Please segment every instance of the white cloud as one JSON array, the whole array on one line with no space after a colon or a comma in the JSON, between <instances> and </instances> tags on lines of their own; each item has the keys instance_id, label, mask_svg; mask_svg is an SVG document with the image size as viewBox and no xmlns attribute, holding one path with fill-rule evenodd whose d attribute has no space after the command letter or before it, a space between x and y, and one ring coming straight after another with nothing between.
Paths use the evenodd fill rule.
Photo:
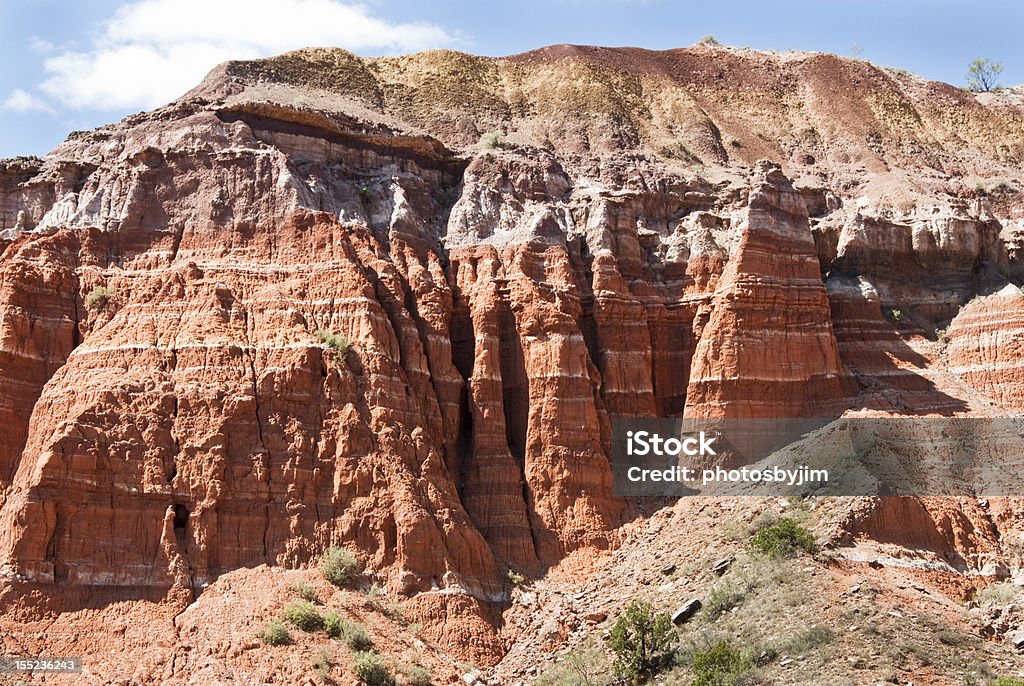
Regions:
<instances>
[{"instance_id":1,"label":"white cloud","mask_svg":"<svg viewBox=\"0 0 1024 686\"><path fill-rule=\"evenodd\" d=\"M436 25L421 22L393 23L373 16L367 7L338 0L137 0L120 7L104 25L89 50L67 51L44 60L44 67L49 76L39 88L60 104L76 108L109 110L136 107L149 108L164 104L192 88L216 64L231 59L254 59L308 46L335 46L355 51L406 52L450 45L455 38Z\"/></svg>"},{"instance_id":2,"label":"white cloud","mask_svg":"<svg viewBox=\"0 0 1024 686\"><path fill-rule=\"evenodd\" d=\"M21 113L41 112L53 114L54 110L42 99L20 88L12 91L9 95L0 105L0 109Z\"/></svg>"},{"instance_id":3,"label":"white cloud","mask_svg":"<svg viewBox=\"0 0 1024 686\"><path fill-rule=\"evenodd\" d=\"M30 49L34 52L42 54L53 51L56 47L53 43L37 36L33 36L29 38L28 44Z\"/></svg>"}]
</instances>

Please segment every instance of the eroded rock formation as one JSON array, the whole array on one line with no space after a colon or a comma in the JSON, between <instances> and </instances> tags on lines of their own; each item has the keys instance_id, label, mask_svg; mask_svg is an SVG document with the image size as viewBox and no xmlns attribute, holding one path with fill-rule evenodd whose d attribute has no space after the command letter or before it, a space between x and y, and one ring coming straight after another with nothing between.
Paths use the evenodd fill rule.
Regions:
<instances>
[{"instance_id":1,"label":"eroded rock formation","mask_svg":"<svg viewBox=\"0 0 1024 686\"><path fill-rule=\"evenodd\" d=\"M660 53L561 46L503 60L441 52L372 60L323 49L219 67L198 89L169 106L69 140L45 158L0 165L0 556L6 604L32 616L35 593L52 609L76 612L98 600L156 598L181 608L220 576L238 568L307 566L329 545L346 544L445 649L483 664L499 660L508 568L535 575L571 556L616 548L636 505L612 496L608 461L611 417L724 417L834 416L849 408L946 415L966 408L923 376L930 362L906 344L912 335L931 335L966 302L1022 273L1018 249L1007 229L1022 213L1013 193L970 200L964 166L1019 182L1022 106L825 55L794 58L706 47ZM1013 334L1020 297L1003 294L969 304L950 326L949 358L970 384L1010 407L1022 403ZM504 132L490 148L477 142L488 131ZM859 84L837 97L833 80Z\"/></svg>"}]
</instances>

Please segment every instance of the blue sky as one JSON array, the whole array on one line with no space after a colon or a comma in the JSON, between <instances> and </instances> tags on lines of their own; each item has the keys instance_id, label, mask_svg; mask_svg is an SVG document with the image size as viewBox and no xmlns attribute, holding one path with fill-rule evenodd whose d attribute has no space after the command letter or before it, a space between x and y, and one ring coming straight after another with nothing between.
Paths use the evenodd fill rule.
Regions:
<instances>
[{"instance_id":1,"label":"blue sky","mask_svg":"<svg viewBox=\"0 0 1024 686\"><path fill-rule=\"evenodd\" d=\"M560 42L660 49L689 45L708 33L728 44L774 50L801 49L852 55L857 44L861 57L884 66L899 66L926 77L962 85L967 62L978 55L1002 60L1005 66L1000 82L1004 85L1024 84L1024 55L1019 32L1024 23L1024 3L975 1L809 0L672 2L668 0L528 0L500 3L473 1L299 0L14 0L0 4L0 157L47 153L72 130L92 128L173 99L200 80L205 72L224 59L258 57L308 45L337 45L365 55L394 54L435 47L447 47L487 55L506 55Z\"/></svg>"}]
</instances>

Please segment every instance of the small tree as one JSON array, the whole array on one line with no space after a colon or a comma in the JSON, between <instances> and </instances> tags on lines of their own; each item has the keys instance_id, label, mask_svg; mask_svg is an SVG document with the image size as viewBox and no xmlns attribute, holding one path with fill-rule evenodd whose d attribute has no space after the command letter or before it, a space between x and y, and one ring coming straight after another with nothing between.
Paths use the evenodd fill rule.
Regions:
<instances>
[{"instance_id":1,"label":"small tree","mask_svg":"<svg viewBox=\"0 0 1024 686\"><path fill-rule=\"evenodd\" d=\"M624 614L618 617L610 633L609 644L616 657L614 668L618 675L630 684L639 684L661 671L671 663L676 635L669 615L664 613L656 614L650 604L643 602L634 602L629 606Z\"/></svg>"},{"instance_id":2,"label":"small tree","mask_svg":"<svg viewBox=\"0 0 1024 686\"><path fill-rule=\"evenodd\" d=\"M966 76L968 88L975 92L988 92L998 88L997 80L1003 69L1002 61L995 61L990 58L976 58L970 62Z\"/></svg>"}]
</instances>

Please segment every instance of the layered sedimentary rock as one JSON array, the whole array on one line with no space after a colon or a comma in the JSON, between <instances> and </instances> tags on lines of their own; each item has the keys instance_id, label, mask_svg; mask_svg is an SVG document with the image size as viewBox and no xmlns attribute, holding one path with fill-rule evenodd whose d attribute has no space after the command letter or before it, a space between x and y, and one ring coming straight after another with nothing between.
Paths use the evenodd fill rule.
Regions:
<instances>
[{"instance_id":1,"label":"layered sedimentary rock","mask_svg":"<svg viewBox=\"0 0 1024 686\"><path fill-rule=\"evenodd\" d=\"M741 228L742 236L739 247L722 276L695 351L687 395L686 416L701 417L750 418L830 416L853 401L853 384L840 360L824 283L821 276L804 202L777 165L760 162L753 178L748 211Z\"/></svg>"},{"instance_id":2,"label":"layered sedimentary rock","mask_svg":"<svg viewBox=\"0 0 1024 686\"><path fill-rule=\"evenodd\" d=\"M914 350L901 335L892 309L888 317L884 315L880 297L871 280L870 274L850 278L839 275L831 276L826 284L833 323L841 360L858 384L860 391L860 404L870 409L903 414L936 414L947 415L966 410L967 404L963 401L938 390L933 382L926 377L928 362L924 356Z\"/></svg>"},{"instance_id":3,"label":"layered sedimentary rock","mask_svg":"<svg viewBox=\"0 0 1024 686\"><path fill-rule=\"evenodd\" d=\"M1004 406L1019 409L1024 408L1024 296L1019 289L1011 284L992 295L977 298L963 308L950 324L946 334L949 342L947 352L951 372L955 373L973 388Z\"/></svg>"},{"instance_id":4,"label":"layered sedimentary rock","mask_svg":"<svg viewBox=\"0 0 1024 686\"><path fill-rule=\"evenodd\" d=\"M439 52L370 61L340 51L314 50L220 67L197 89L172 105L69 140L45 159L6 161L0 167L0 554L5 594L27 614L147 596L182 605L222 573L241 567L306 567L329 545L347 545L443 647L482 664L501 657L501 609L508 599L507 567L530 574L617 545L637 506L612 496L608 461L613 417L741 417L832 416L848 408L951 413L964 408L916 374L930 362L909 349L909 333L882 314L903 305L914 332L929 332L965 302L1022 270L1008 227L1017 208L1011 194L992 207L970 200L960 169L1017 180L1022 148L1020 107L829 56L789 57L706 47L660 53L560 46L502 60ZM1019 404L1012 298L974 302L951 327L949 356L970 382L1009 406ZM856 95L833 101L836 75L859 85ZM950 174L921 173L912 192L901 186L925 164ZM990 134L1004 142L996 153L986 147Z\"/></svg>"},{"instance_id":5,"label":"layered sedimentary rock","mask_svg":"<svg viewBox=\"0 0 1024 686\"><path fill-rule=\"evenodd\" d=\"M931 321L946 321L981 288L1007 271L1008 259L1004 242L1000 239L1000 222L967 212L963 204L954 202L949 208L933 207L934 216L915 211L899 220L856 213L849 217L839 213L826 224L842 222L829 262L831 274L835 276L868 275L883 305L919 315Z\"/></svg>"}]
</instances>

